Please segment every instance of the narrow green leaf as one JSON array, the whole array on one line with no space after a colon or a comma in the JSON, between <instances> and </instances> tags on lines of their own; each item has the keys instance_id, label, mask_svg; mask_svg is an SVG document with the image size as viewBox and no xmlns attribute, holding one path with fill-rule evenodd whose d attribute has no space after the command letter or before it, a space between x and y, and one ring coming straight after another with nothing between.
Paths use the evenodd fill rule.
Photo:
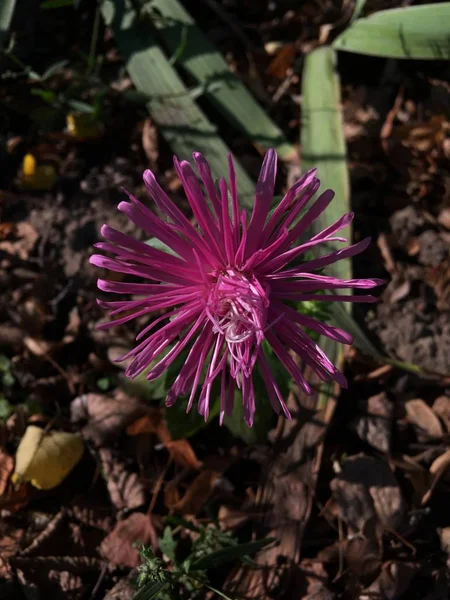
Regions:
<instances>
[{"instance_id":1,"label":"narrow green leaf","mask_svg":"<svg viewBox=\"0 0 450 600\"><path fill-rule=\"evenodd\" d=\"M159 582L152 582L147 584L143 587L133 596L132 600L152 600L158 598L158 596L163 590L166 586L166 584Z\"/></svg>"},{"instance_id":2,"label":"narrow green leaf","mask_svg":"<svg viewBox=\"0 0 450 600\"><path fill-rule=\"evenodd\" d=\"M163 533L163 537L159 539L159 546L162 553L166 556L173 562L175 562L175 552L177 544L173 537L171 528L168 526L166 526Z\"/></svg>"},{"instance_id":3,"label":"narrow green leaf","mask_svg":"<svg viewBox=\"0 0 450 600\"><path fill-rule=\"evenodd\" d=\"M199 559L191 565L191 570L202 570L214 568L228 562L256 552L269 544L273 543L276 539L272 538L266 538L263 539L224 548Z\"/></svg>"},{"instance_id":4,"label":"narrow green leaf","mask_svg":"<svg viewBox=\"0 0 450 600\"><path fill-rule=\"evenodd\" d=\"M187 400L180 397L174 405L167 409L166 414L166 420L169 431L174 439L178 439L189 438L205 427L218 416L220 409L220 400L217 398L211 402L209 417L207 422L198 412L195 404L190 412L186 413Z\"/></svg>"},{"instance_id":5,"label":"narrow green leaf","mask_svg":"<svg viewBox=\"0 0 450 600\"><path fill-rule=\"evenodd\" d=\"M16 4L16 0L1 0L0 5L0 49L4 47L7 41L9 35L9 31L13 16Z\"/></svg>"},{"instance_id":6,"label":"narrow green leaf","mask_svg":"<svg viewBox=\"0 0 450 600\"><path fill-rule=\"evenodd\" d=\"M128 0L104 0L101 9L105 23L113 29L118 47L125 60L127 70L138 91L149 96L147 107L162 134L180 158L189 159L193 151L201 151L207 158L215 177L224 176L227 172L227 156L229 149L217 132L216 128L208 119L189 95L188 91L155 39L152 27L143 16L139 16L132 8ZM238 162L236 168L238 180L238 187L243 204L249 206L253 203L254 184Z\"/></svg>"},{"instance_id":7,"label":"narrow green leaf","mask_svg":"<svg viewBox=\"0 0 450 600\"><path fill-rule=\"evenodd\" d=\"M313 51L306 57L302 81L302 122L301 139L303 172L316 166L321 184L321 192L331 187L335 192L335 197L327 209L311 226L311 234L314 235L328 226L349 211L349 182L340 95L340 84L336 69L336 54L330 47L323 47ZM321 335L318 343L333 363L338 366L342 359L342 345ZM349 260L341 260L330 267L329 272L338 278L351 279L351 264ZM319 405L325 403L332 392L333 384L329 382L318 395ZM351 239L351 232L349 227L343 234ZM339 247L331 243L327 249L331 251ZM346 304L346 309L351 310L351 304Z\"/></svg>"},{"instance_id":8,"label":"narrow green leaf","mask_svg":"<svg viewBox=\"0 0 450 600\"><path fill-rule=\"evenodd\" d=\"M366 2L366 0L355 0L353 12L351 19L351 23L352 23L360 17L364 9Z\"/></svg>"},{"instance_id":9,"label":"narrow green leaf","mask_svg":"<svg viewBox=\"0 0 450 600\"><path fill-rule=\"evenodd\" d=\"M356 20L342 33L333 41L333 48L339 50L377 56L401 59L450 59L450 2L423 5L400 8L377 12L366 18Z\"/></svg>"},{"instance_id":10,"label":"narrow green leaf","mask_svg":"<svg viewBox=\"0 0 450 600\"><path fill-rule=\"evenodd\" d=\"M196 81L205 86L205 96L211 103L227 120L233 126L257 146L265 149L274 147L282 159L287 160L295 159L297 155L295 150L278 127L271 119L245 86L230 70L222 55L197 26L194 19L178 0L153 0L152 5L155 25L170 54L176 57L177 63ZM213 87L217 82L222 85Z\"/></svg>"},{"instance_id":11,"label":"narrow green leaf","mask_svg":"<svg viewBox=\"0 0 450 600\"><path fill-rule=\"evenodd\" d=\"M350 210L349 197L349 182L340 95L340 84L336 69L336 54L330 47L323 47L313 51L306 57L302 82L302 122L301 139L303 172L316 166L321 184L320 192L330 188L335 191L335 197L328 208L311 226L311 233L315 235ZM351 261L343 260L336 263L328 269L337 277L345 279L351 278ZM329 244L330 251L342 246ZM343 235L351 236L351 231L343 229Z\"/></svg>"}]
</instances>

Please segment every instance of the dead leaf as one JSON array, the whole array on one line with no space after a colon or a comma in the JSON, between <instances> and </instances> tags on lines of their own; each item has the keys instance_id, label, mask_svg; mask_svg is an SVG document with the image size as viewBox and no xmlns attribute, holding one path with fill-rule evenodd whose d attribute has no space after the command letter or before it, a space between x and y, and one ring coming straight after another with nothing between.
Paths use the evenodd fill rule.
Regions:
<instances>
[{"instance_id":1,"label":"dead leaf","mask_svg":"<svg viewBox=\"0 0 450 600\"><path fill-rule=\"evenodd\" d=\"M403 595L409 587L414 576L421 567L414 563L388 561L383 566L380 575L369 587L365 589L359 597L360 600L395 600Z\"/></svg>"},{"instance_id":2,"label":"dead leaf","mask_svg":"<svg viewBox=\"0 0 450 600\"><path fill-rule=\"evenodd\" d=\"M78 575L67 571L53 570L53 569L49 571L48 576L49 581L53 581L57 583L60 588L65 595L65 597L70 598L74 597L74 591L78 596L82 594L84 588L83 579Z\"/></svg>"},{"instance_id":3,"label":"dead leaf","mask_svg":"<svg viewBox=\"0 0 450 600\"><path fill-rule=\"evenodd\" d=\"M116 458L110 450L106 448L100 448L99 454L102 464L103 471L111 501L118 510L133 509L144 506L146 499L145 489L139 478L138 474L127 470L124 464Z\"/></svg>"},{"instance_id":4,"label":"dead leaf","mask_svg":"<svg viewBox=\"0 0 450 600\"><path fill-rule=\"evenodd\" d=\"M166 448L174 462L185 468L200 469L204 464L198 459L189 441L185 439L173 440L160 411L153 408L151 412L135 421L127 427L126 431L128 435L133 436L141 434L155 434Z\"/></svg>"},{"instance_id":5,"label":"dead leaf","mask_svg":"<svg viewBox=\"0 0 450 600\"><path fill-rule=\"evenodd\" d=\"M382 452L390 452L391 446L392 425L394 406L389 400L384 391L363 401L360 406L363 414L355 419L354 426L358 434L361 439Z\"/></svg>"},{"instance_id":6,"label":"dead leaf","mask_svg":"<svg viewBox=\"0 0 450 600\"><path fill-rule=\"evenodd\" d=\"M305 577L306 589L301 595L302 600L333 600L334 596L326 586L328 579L328 575L322 563L317 560L311 559L303 559L300 564L301 576Z\"/></svg>"},{"instance_id":7,"label":"dead leaf","mask_svg":"<svg viewBox=\"0 0 450 600\"><path fill-rule=\"evenodd\" d=\"M425 441L430 438L441 438L443 434L442 426L439 419L430 407L421 399L415 399L405 402L405 408L408 420L415 427L418 439Z\"/></svg>"},{"instance_id":8,"label":"dead leaf","mask_svg":"<svg viewBox=\"0 0 450 600\"><path fill-rule=\"evenodd\" d=\"M165 487L164 492L164 503L167 508L171 509L180 501L181 497L178 488L175 484L169 482Z\"/></svg>"},{"instance_id":9,"label":"dead leaf","mask_svg":"<svg viewBox=\"0 0 450 600\"><path fill-rule=\"evenodd\" d=\"M0 448L0 496L3 496L7 488L10 477L14 469L14 459L7 452Z\"/></svg>"},{"instance_id":10,"label":"dead leaf","mask_svg":"<svg viewBox=\"0 0 450 600\"><path fill-rule=\"evenodd\" d=\"M27 504L31 497L31 487L27 483L23 483L18 487L9 486L7 491L0 499L0 509L4 509L12 513L16 512L22 508Z\"/></svg>"},{"instance_id":11,"label":"dead leaf","mask_svg":"<svg viewBox=\"0 0 450 600\"><path fill-rule=\"evenodd\" d=\"M84 451L84 442L78 434L62 431L47 431L34 425L28 425L16 451L15 460L15 471L11 478L12 483L20 483L28 480L34 487L45 490L52 489L61 484L82 458Z\"/></svg>"},{"instance_id":12,"label":"dead leaf","mask_svg":"<svg viewBox=\"0 0 450 600\"><path fill-rule=\"evenodd\" d=\"M441 549L448 554L450 554L450 527L445 527L443 528L438 528L438 530L437 531L440 539Z\"/></svg>"},{"instance_id":13,"label":"dead leaf","mask_svg":"<svg viewBox=\"0 0 450 600\"><path fill-rule=\"evenodd\" d=\"M296 48L294 43L287 43L280 48L270 63L267 69L267 74L278 79L285 79L287 72L291 67L295 58Z\"/></svg>"},{"instance_id":14,"label":"dead leaf","mask_svg":"<svg viewBox=\"0 0 450 600\"><path fill-rule=\"evenodd\" d=\"M81 424L83 421L88 423L81 430L82 435L87 439L91 440L97 445L101 445L119 435L128 424L147 411L147 407L136 397L130 397L121 392L117 392L115 395L107 396L92 393L83 395L76 398L72 401L70 409L72 423Z\"/></svg>"},{"instance_id":15,"label":"dead leaf","mask_svg":"<svg viewBox=\"0 0 450 600\"><path fill-rule=\"evenodd\" d=\"M347 541L345 553L346 562L354 573L360 578L373 578L381 566L381 549L376 541L367 537L355 536Z\"/></svg>"},{"instance_id":16,"label":"dead leaf","mask_svg":"<svg viewBox=\"0 0 450 600\"><path fill-rule=\"evenodd\" d=\"M440 213L438 217L438 223L444 227L450 230L450 207L449 209L448 207L443 209Z\"/></svg>"},{"instance_id":17,"label":"dead leaf","mask_svg":"<svg viewBox=\"0 0 450 600\"><path fill-rule=\"evenodd\" d=\"M203 466L203 462L198 459L189 441L185 439L171 441L166 443L166 446L173 460L181 466L198 470Z\"/></svg>"},{"instance_id":18,"label":"dead leaf","mask_svg":"<svg viewBox=\"0 0 450 600\"><path fill-rule=\"evenodd\" d=\"M42 357L48 355L54 350L59 347L59 343L55 342L51 342L47 340L41 338L26 336L24 339L24 344L29 351L36 356Z\"/></svg>"},{"instance_id":19,"label":"dead leaf","mask_svg":"<svg viewBox=\"0 0 450 600\"><path fill-rule=\"evenodd\" d=\"M161 419L161 415L159 411L153 415L145 415L139 418L126 427L126 431L127 435L131 436L135 436L145 434L156 434Z\"/></svg>"},{"instance_id":20,"label":"dead leaf","mask_svg":"<svg viewBox=\"0 0 450 600\"><path fill-rule=\"evenodd\" d=\"M450 396L443 395L436 398L433 404L432 409L434 413L438 415L444 424L446 428L448 433L450 433Z\"/></svg>"},{"instance_id":21,"label":"dead leaf","mask_svg":"<svg viewBox=\"0 0 450 600\"><path fill-rule=\"evenodd\" d=\"M152 119L147 118L144 123L142 131L142 146L144 150L146 156L148 160L148 167L150 170L154 170L157 164L158 159L159 155L158 138L158 133L157 129L155 125L151 120Z\"/></svg>"},{"instance_id":22,"label":"dead leaf","mask_svg":"<svg viewBox=\"0 0 450 600\"><path fill-rule=\"evenodd\" d=\"M397 480L385 462L360 454L345 459L342 464L342 469L336 478L329 483L334 497L338 505L341 517L356 532L363 532L366 525L375 519L388 528L394 530L401 524L405 511L405 506Z\"/></svg>"},{"instance_id":23,"label":"dead leaf","mask_svg":"<svg viewBox=\"0 0 450 600\"><path fill-rule=\"evenodd\" d=\"M156 533L151 518L151 516L137 511L122 521L119 521L109 535L102 542L100 548L100 554L112 564L133 568L137 567L140 563L140 555L138 549L134 546L139 544L150 545L154 551L156 551L158 542Z\"/></svg>"},{"instance_id":24,"label":"dead leaf","mask_svg":"<svg viewBox=\"0 0 450 600\"><path fill-rule=\"evenodd\" d=\"M124 578L119 580L113 588L109 590L103 600L132 600L136 593L136 588L132 584L131 576L130 578Z\"/></svg>"},{"instance_id":25,"label":"dead leaf","mask_svg":"<svg viewBox=\"0 0 450 600\"><path fill-rule=\"evenodd\" d=\"M10 254L23 260L27 260L34 247L36 242L39 237L39 234L31 223L24 221L15 224L14 239L12 240L8 239L0 242L0 249Z\"/></svg>"},{"instance_id":26,"label":"dead leaf","mask_svg":"<svg viewBox=\"0 0 450 600\"><path fill-rule=\"evenodd\" d=\"M220 474L219 472L210 469L206 469L197 475L184 495L177 503L172 506L172 509L183 514L190 514L197 515L209 497Z\"/></svg>"}]
</instances>

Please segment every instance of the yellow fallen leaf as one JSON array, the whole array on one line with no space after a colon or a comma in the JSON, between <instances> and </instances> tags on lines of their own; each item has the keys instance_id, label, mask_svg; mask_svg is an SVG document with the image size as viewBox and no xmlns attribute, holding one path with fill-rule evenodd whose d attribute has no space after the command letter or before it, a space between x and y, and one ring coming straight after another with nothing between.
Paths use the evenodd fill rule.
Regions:
<instances>
[{"instance_id":1,"label":"yellow fallen leaf","mask_svg":"<svg viewBox=\"0 0 450 600\"><path fill-rule=\"evenodd\" d=\"M56 171L53 165L47 164L38 165L33 154L26 154L23 160L22 169L19 182L22 189L29 189L39 191L46 191L52 189L56 181L57 176Z\"/></svg>"},{"instance_id":2,"label":"yellow fallen leaf","mask_svg":"<svg viewBox=\"0 0 450 600\"><path fill-rule=\"evenodd\" d=\"M77 139L97 139L102 135L103 131L101 124L94 120L90 114L78 114L70 113L66 115L66 120L67 132L73 137Z\"/></svg>"},{"instance_id":3,"label":"yellow fallen leaf","mask_svg":"<svg viewBox=\"0 0 450 600\"><path fill-rule=\"evenodd\" d=\"M82 457L84 450L83 440L78 435L70 433L57 431L44 432L44 430L34 425L28 426L16 452L16 458L15 471L11 478L14 483L25 481L30 481L33 486L39 489L50 489L59 485L76 465Z\"/></svg>"}]
</instances>

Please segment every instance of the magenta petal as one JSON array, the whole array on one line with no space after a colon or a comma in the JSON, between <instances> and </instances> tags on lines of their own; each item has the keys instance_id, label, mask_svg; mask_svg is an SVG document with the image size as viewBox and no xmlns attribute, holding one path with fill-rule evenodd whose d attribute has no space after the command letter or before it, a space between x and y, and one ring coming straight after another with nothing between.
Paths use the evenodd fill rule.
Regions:
<instances>
[{"instance_id":1,"label":"magenta petal","mask_svg":"<svg viewBox=\"0 0 450 600\"><path fill-rule=\"evenodd\" d=\"M302 369L307 366L324 382L335 381L344 388L347 384L345 377L309 335L311 331L339 343L351 344L352 338L348 333L330 324L299 313L284 301L372 302L377 299L371 295L337 294L338 289L369 289L381 284L383 280L372 278L342 280L316 271L343 259L348 259L368 247L369 239L298 264L307 251L319 252L331 243L348 241L337 232L351 223L353 213L344 215L309 239L305 239L311 223L323 213L335 195L328 189L303 213L318 191L320 183L313 168L296 182L269 216L274 194L277 165L277 154L270 149L265 156L256 187L254 205L249 220L245 211L239 209L236 175L232 157L228 156L228 183L222 178L216 186L208 161L197 151L193 156L201 181L188 162L174 158L175 168L185 191L195 222L191 222L191 214L184 214L162 189L151 171L144 171L144 181L159 211L160 217L127 191L128 201L119 203L118 209L150 237L161 241L169 251L158 249L104 224L101 231L105 240L96 244L97 249L109 255L95 254L90 258L91 264L122 275L110 281L107 275L97 281L101 292L122 296L118 301L98 301L99 305L109 311L110 322L98 325L103 329L147 318L137 334L135 346L120 360L133 359L125 372L127 376L134 377L144 372L149 380L157 379L182 356L182 363L167 394L166 406L171 407L180 395L188 397L187 412L191 409L196 398L198 411L206 420L209 415L214 383L220 381L220 424L233 410L236 387L241 390L244 420L248 427L253 425L258 402L269 401L276 413L291 416L262 349L269 343L274 354L304 393L312 393ZM256 365L267 391L264 397L256 398L254 375ZM304 241L296 246L300 235Z\"/></svg>"}]
</instances>

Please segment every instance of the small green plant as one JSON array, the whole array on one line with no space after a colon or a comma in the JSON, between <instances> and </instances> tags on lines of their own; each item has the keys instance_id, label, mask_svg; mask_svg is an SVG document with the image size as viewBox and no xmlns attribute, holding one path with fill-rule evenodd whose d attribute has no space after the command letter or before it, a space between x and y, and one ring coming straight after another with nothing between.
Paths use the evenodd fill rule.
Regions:
<instances>
[{"instance_id":1,"label":"small green plant","mask_svg":"<svg viewBox=\"0 0 450 600\"><path fill-rule=\"evenodd\" d=\"M178 520L182 525L193 532L194 540L187 556L179 557L178 545L171 527L167 526L162 537L159 541L160 548L164 558L158 558L150 547L142 547L141 551L142 561L137 579L137 585L139 590L132 600L150 600L154 598L160 600L196 600L204 597L205 589L212 591L222 598L231 600L227 595L213 587L210 583L210 570L235 560L250 561L249 556L275 540L268 538L246 543L240 543L231 534L224 532L217 527L212 525L205 527L196 527L184 520Z\"/></svg>"}]
</instances>

